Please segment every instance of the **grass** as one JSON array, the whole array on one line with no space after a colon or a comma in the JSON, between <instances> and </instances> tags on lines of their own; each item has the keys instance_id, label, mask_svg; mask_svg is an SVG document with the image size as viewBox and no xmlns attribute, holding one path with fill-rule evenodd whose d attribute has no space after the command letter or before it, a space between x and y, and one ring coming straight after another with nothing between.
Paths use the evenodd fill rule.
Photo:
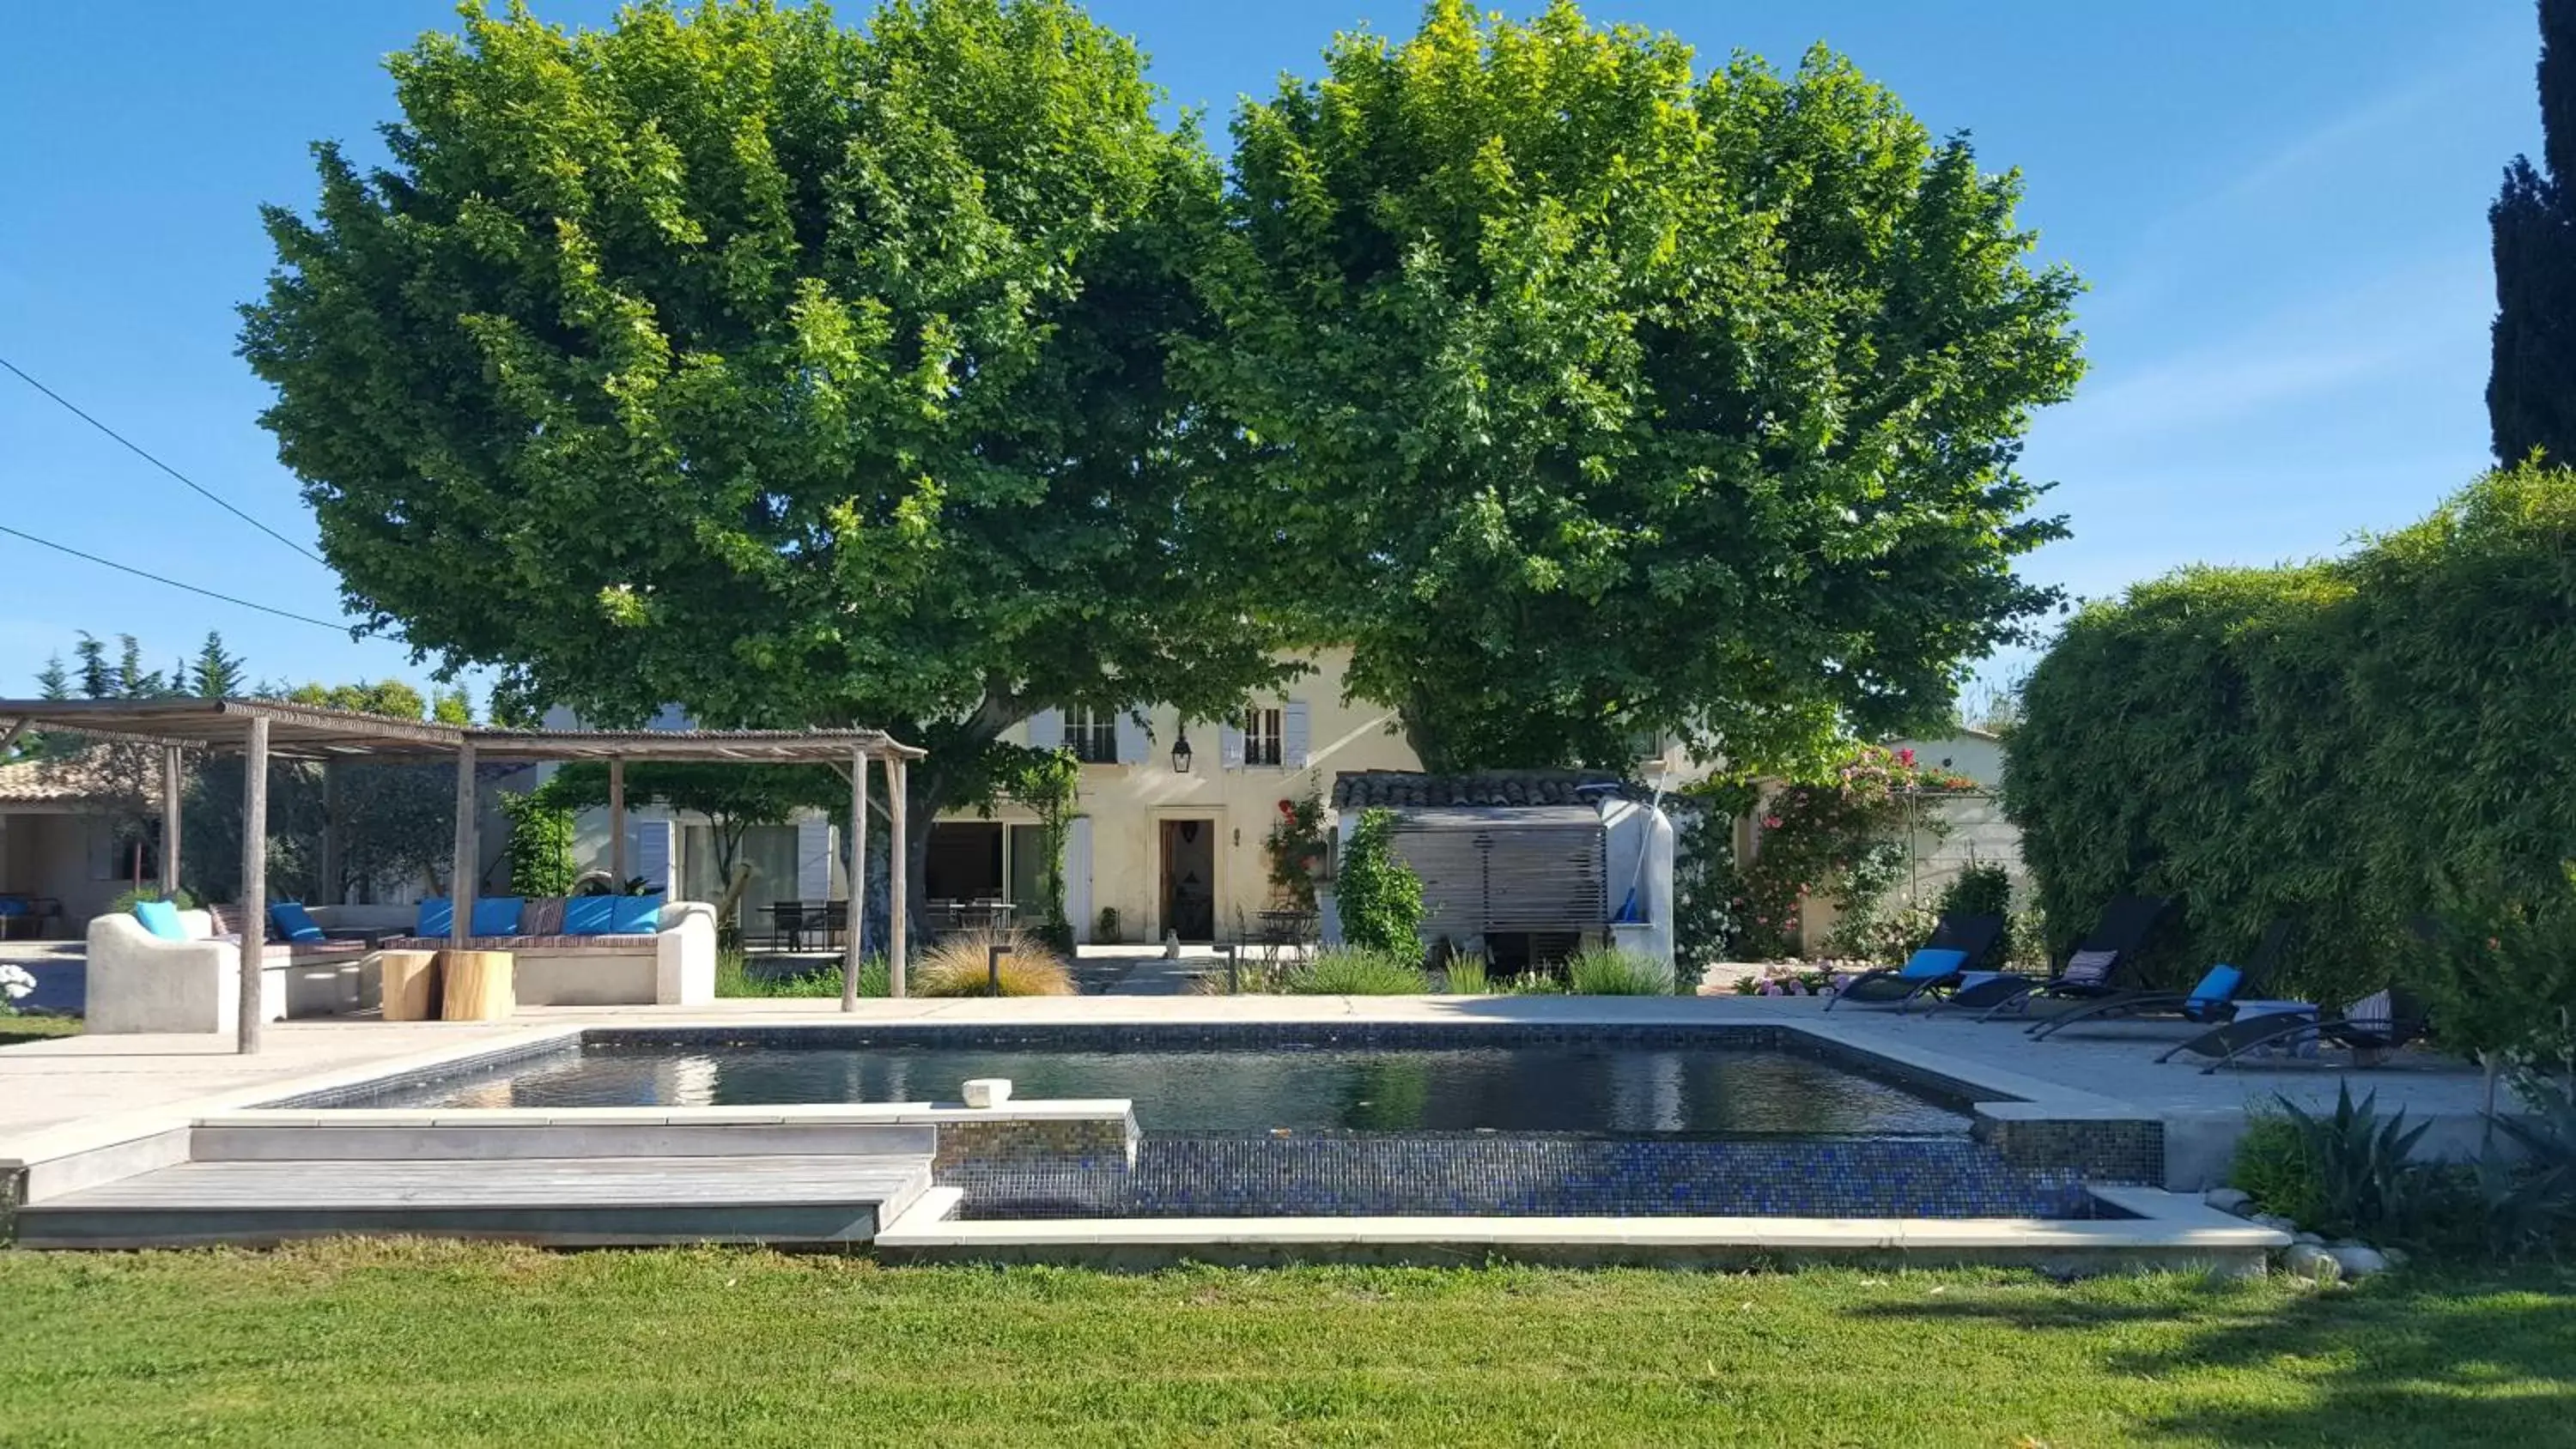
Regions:
<instances>
[{"instance_id":1,"label":"grass","mask_svg":"<svg viewBox=\"0 0 2576 1449\"><path fill-rule=\"evenodd\" d=\"M1033 932L1016 928L1003 931L964 931L947 934L911 967L908 983L916 995L928 997L978 997L990 995L997 968L1001 996L1011 997L1075 995L1076 990L1068 964ZM996 965L988 957L988 947L999 944L1008 950Z\"/></svg>"},{"instance_id":2,"label":"grass","mask_svg":"<svg viewBox=\"0 0 2576 1449\"><path fill-rule=\"evenodd\" d=\"M0 1046L80 1035L84 1029L83 1019L78 1017L56 1016L14 1015L0 1018Z\"/></svg>"},{"instance_id":3,"label":"grass","mask_svg":"<svg viewBox=\"0 0 2576 1449\"><path fill-rule=\"evenodd\" d=\"M1482 956L1462 952L1451 957L1444 968L1443 989L1447 995L1488 995L1491 989L1487 962Z\"/></svg>"},{"instance_id":4,"label":"grass","mask_svg":"<svg viewBox=\"0 0 2576 1449\"><path fill-rule=\"evenodd\" d=\"M1567 991L1575 995L1671 995L1674 986L1670 969L1644 954L1614 947L1588 947L1578 951L1566 961Z\"/></svg>"},{"instance_id":5,"label":"grass","mask_svg":"<svg viewBox=\"0 0 2576 1449\"><path fill-rule=\"evenodd\" d=\"M1430 990L1429 976L1418 964L1392 954L1355 947L1328 947L1280 976L1276 989L1288 994L1352 995L1392 995L1427 994Z\"/></svg>"},{"instance_id":6,"label":"grass","mask_svg":"<svg viewBox=\"0 0 2576 1449\"><path fill-rule=\"evenodd\" d=\"M793 974L752 971L747 955L736 948L719 952L715 990L718 998L839 998L842 993L842 970L836 963ZM869 955L860 961L859 994L864 997L885 997L890 991L888 969L883 956Z\"/></svg>"},{"instance_id":7,"label":"grass","mask_svg":"<svg viewBox=\"0 0 2576 1449\"><path fill-rule=\"evenodd\" d=\"M562 1254L493 1245L342 1242L277 1253L0 1254L0 1441L69 1445L216 1442L290 1446L927 1443L956 1446L1234 1444L2452 1445L2561 1443L2576 1402L2576 1279L2561 1270L2506 1278L2404 1273L2343 1290L2149 1275L2062 1285L2002 1270L1718 1274L1506 1268L1181 1270L1132 1277L1040 1268L887 1268L864 1259L716 1249Z\"/></svg>"}]
</instances>

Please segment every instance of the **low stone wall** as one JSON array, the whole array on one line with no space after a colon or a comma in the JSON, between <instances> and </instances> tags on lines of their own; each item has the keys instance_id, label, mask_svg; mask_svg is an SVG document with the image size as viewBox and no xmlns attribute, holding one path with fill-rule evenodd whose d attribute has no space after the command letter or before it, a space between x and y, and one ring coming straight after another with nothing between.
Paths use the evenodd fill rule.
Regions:
<instances>
[{"instance_id":1,"label":"low stone wall","mask_svg":"<svg viewBox=\"0 0 2576 1449\"><path fill-rule=\"evenodd\" d=\"M997 1118L982 1121L948 1118L938 1121L932 1180L940 1185L961 1187L968 1201L1006 1202L1025 1207L1022 1216L1094 1216L1118 1214L1130 1196L1139 1136L1131 1113L1113 1117L1071 1118Z\"/></svg>"},{"instance_id":2,"label":"low stone wall","mask_svg":"<svg viewBox=\"0 0 2576 1449\"><path fill-rule=\"evenodd\" d=\"M2092 1182L2163 1187L2167 1179L2164 1123L2159 1119L2145 1116L2073 1115L2066 1109L2019 1103L1993 1103L1980 1106L1972 1132L1978 1141L1996 1150L2009 1164L2025 1172L2068 1172Z\"/></svg>"}]
</instances>

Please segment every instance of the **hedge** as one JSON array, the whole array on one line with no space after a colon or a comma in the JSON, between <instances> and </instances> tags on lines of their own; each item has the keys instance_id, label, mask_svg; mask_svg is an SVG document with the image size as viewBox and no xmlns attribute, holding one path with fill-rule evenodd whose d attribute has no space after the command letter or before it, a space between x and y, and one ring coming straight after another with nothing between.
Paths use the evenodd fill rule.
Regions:
<instances>
[{"instance_id":1,"label":"hedge","mask_svg":"<svg viewBox=\"0 0 2576 1449\"><path fill-rule=\"evenodd\" d=\"M2576 473L2527 465L2485 476L2422 521L2330 562L2265 569L2191 568L2082 609L2029 676L2020 724L2008 736L2004 799L2060 951L2111 896L2132 889L2179 898L2182 918L2163 969L2172 977L2244 954L2274 916L2298 916L2302 928L2274 989L2337 1003L2402 979L2406 922L2443 909L2457 892L2539 896L2557 887L2562 860L2576 856Z\"/></svg>"}]
</instances>

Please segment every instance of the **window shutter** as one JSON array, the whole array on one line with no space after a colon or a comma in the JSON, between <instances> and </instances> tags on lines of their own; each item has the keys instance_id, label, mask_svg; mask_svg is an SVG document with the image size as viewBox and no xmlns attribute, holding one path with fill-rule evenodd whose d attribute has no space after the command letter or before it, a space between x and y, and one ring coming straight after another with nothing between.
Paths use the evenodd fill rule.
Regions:
<instances>
[{"instance_id":1,"label":"window shutter","mask_svg":"<svg viewBox=\"0 0 2576 1449\"><path fill-rule=\"evenodd\" d=\"M1309 753L1309 707L1306 701L1290 700L1283 705L1281 731L1281 761L1284 769L1302 769L1307 766Z\"/></svg>"},{"instance_id":2,"label":"window shutter","mask_svg":"<svg viewBox=\"0 0 2576 1449\"><path fill-rule=\"evenodd\" d=\"M1219 736L1220 754L1219 761L1221 768L1229 770L1241 770L1245 763L1245 736L1243 731L1236 723L1220 723Z\"/></svg>"},{"instance_id":3,"label":"window shutter","mask_svg":"<svg viewBox=\"0 0 2576 1449\"><path fill-rule=\"evenodd\" d=\"M640 877L646 881L648 891L657 891L667 896L672 894L674 824L666 819L630 822L629 831L631 840L627 863L630 878Z\"/></svg>"},{"instance_id":4,"label":"window shutter","mask_svg":"<svg viewBox=\"0 0 2576 1449\"><path fill-rule=\"evenodd\" d=\"M1060 709L1045 709L1031 716L1027 722L1028 744L1033 749L1051 751L1063 746L1065 736L1065 713Z\"/></svg>"},{"instance_id":5,"label":"window shutter","mask_svg":"<svg viewBox=\"0 0 2576 1449\"><path fill-rule=\"evenodd\" d=\"M796 891L798 901L819 902L830 899L833 861L832 828L829 819L818 817L798 821L796 827Z\"/></svg>"},{"instance_id":6,"label":"window shutter","mask_svg":"<svg viewBox=\"0 0 2576 1449\"><path fill-rule=\"evenodd\" d=\"M1115 720L1117 763L1129 765L1145 763L1150 754L1151 740L1147 724L1139 711L1120 711Z\"/></svg>"}]
</instances>

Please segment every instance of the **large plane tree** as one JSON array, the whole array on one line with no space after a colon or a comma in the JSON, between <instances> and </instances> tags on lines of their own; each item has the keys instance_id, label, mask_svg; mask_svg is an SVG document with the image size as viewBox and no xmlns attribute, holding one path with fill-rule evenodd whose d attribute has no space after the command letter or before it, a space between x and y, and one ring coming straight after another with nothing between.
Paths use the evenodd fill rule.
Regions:
<instances>
[{"instance_id":1,"label":"large plane tree","mask_svg":"<svg viewBox=\"0 0 2576 1449\"><path fill-rule=\"evenodd\" d=\"M1748 58L1703 77L1681 41L1631 28L1596 29L1564 2L1524 25L1478 15L1460 0L1436 0L1413 38L1342 37L1317 81L1294 80L1237 113L1231 229L1198 278L1225 331L1188 347L1190 384L1238 431L1244 477L1226 498L1316 635L1354 646L1351 690L1399 709L1419 753L1436 768L1621 761L1637 733L1680 734L1745 766L1778 763L1833 730L1917 726L1945 715L1963 662L2017 636L2053 596L2014 575L2014 558L2060 533L2014 464L2031 410L2068 394L2080 371L2068 272L2031 266L2015 174L1983 172L1965 139L1937 140L1889 93L1822 49L1785 77Z\"/></svg>"},{"instance_id":2,"label":"large plane tree","mask_svg":"<svg viewBox=\"0 0 2576 1449\"><path fill-rule=\"evenodd\" d=\"M1157 122L1138 50L1060 0L919 0L882 7L858 30L825 13L722 0L706 7L629 6L608 29L567 34L512 6L391 58L401 120L384 131L390 163L368 171L325 144L316 213L268 212L281 265L245 320L243 352L278 395L264 419L300 478L351 608L440 664L497 668L496 711L565 702L597 722L638 722L669 701L711 726L880 726L932 750L912 775L915 818L985 792L1009 757L998 736L1038 707L1169 702L1213 715L1279 675L1262 615L1204 519L1210 445L1166 372L1167 341L1207 325L1181 275L1214 221L1219 175L1196 133Z\"/></svg>"}]
</instances>

